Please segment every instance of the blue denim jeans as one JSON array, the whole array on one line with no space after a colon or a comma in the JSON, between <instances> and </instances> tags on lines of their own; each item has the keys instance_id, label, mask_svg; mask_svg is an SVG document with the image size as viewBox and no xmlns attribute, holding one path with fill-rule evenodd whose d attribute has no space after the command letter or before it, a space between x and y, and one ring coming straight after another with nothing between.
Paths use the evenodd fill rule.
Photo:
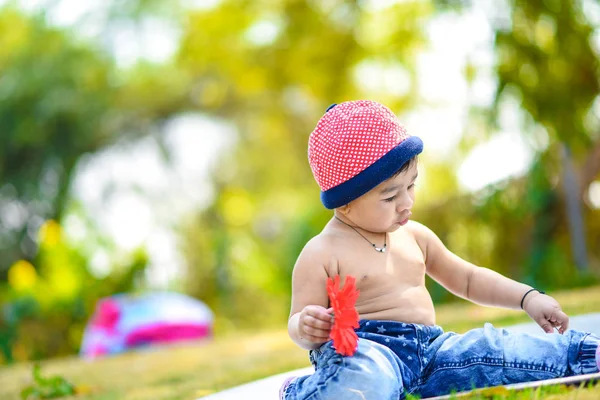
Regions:
<instances>
[{"instance_id":1,"label":"blue denim jeans","mask_svg":"<svg viewBox=\"0 0 600 400\"><path fill-rule=\"evenodd\" d=\"M445 333L440 327L401 323L393 321L361 320L357 333L359 339L357 352L352 357L345 357L336 353L330 341L309 353L311 362L315 368L314 374L295 379L285 390L285 400L324 400L328 399L393 400L404 399L408 393L418 395L424 398L478 388L598 372L595 355L600 339L592 334L570 330L563 335L555 334L536 336L497 329L490 324L463 334Z\"/></svg>"}]
</instances>

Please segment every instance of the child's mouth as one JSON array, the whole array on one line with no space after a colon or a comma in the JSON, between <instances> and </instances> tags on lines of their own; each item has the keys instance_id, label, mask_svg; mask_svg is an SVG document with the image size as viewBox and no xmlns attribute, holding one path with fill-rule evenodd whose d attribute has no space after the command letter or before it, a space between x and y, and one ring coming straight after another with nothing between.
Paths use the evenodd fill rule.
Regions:
<instances>
[{"instance_id":1,"label":"child's mouth","mask_svg":"<svg viewBox=\"0 0 600 400\"><path fill-rule=\"evenodd\" d=\"M409 219L412 215L413 214L409 211L407 215L406 214L406 218L398 222L398 224L402 226L406 224L409 220Z\"/></svg>"}]
</instances>

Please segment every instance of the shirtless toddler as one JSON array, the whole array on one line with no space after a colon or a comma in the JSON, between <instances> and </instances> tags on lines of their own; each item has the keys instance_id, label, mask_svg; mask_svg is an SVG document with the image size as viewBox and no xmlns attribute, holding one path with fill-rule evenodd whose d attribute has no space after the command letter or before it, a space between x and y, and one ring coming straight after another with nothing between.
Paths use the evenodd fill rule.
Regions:
<instances>
[{"instance_id":1,"label":"shirtless toddler","mask_svg":"<svg viewBox=\"0 0 600 400\"><path fill-rule=\"evenodd\" d=\"M319 235L309 241L299 256L293 272L291 312L288 327L290 337L302 348L310 350L310 359L315 368L315 374L286 381L280 392L281 399L379 399L403 399L408 393L426 397L482 387L597 372L600 361L596 355L600 340L597 336L568 329L569 319L556 300L529 286L507 278L489 269L473 265L450 252L429 228L410 220L415 199L414 188L419 175L417 157L423 149L423 142L415 136L410 136L388 108L373 101L351 101L330 107L318 123L309 140L309 160L313 174L321 189L321 200L326 207L333 210L333 216ZM436 325L434 305L425 285L426 274L454 294L477 304L524 310L548 335L543 337L512 333L489 324L461 335L444 331ZM355 277L360 294L356 306L360 319L358 348L353 356L345 357L336 353L329 338L333 321L326 291L326 279L338 275Z\"/></svg>"}]
</instances>

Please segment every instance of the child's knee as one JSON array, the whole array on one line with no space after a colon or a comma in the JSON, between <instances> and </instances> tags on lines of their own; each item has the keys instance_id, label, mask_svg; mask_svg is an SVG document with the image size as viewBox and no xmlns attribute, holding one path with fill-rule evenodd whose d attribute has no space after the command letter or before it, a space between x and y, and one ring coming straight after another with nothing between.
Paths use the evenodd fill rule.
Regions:
<instances>
[{"instance_id":1,"label":"child's knee","mask_svg":"<svg viewBox=\"0 0 600 400\"><path fill-rule=\"evenodd\" d=\"M389 398L398 399L404 390L402 376L399 366L399 361L393 350L374 342L366 340L359 340L359 346L356 353L351 357L344 358L344 380L346 383L346 387L349 392L359 393L365 397L358 397L356 398L375 399L385 399Z\"/></svg>"},{"instance_id":2,"label":"child's knee","mask_svg":"<svg viewBox=\"0 0 600 400\"><path fill-rule=\"evenodd\" d=\"M368 400L375 399L392 399L397 400L404 391L402 379L396 355L388 348L371 341L361 339L356 352L353 356L347 357L336 355L327 358L327 364L322 373L329 375L324 382L322 380L320 391L324 398L335 398ZM316 374L320 374L318 368Z\"/></svg>"}]
</instances>

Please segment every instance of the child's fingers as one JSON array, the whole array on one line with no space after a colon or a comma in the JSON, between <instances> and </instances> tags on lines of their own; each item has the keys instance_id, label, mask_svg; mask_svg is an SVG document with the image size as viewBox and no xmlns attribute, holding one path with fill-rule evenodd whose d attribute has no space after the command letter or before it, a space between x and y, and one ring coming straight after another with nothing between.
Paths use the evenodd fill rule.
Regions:
<instances>
[{"instance_id":1,"label":"child's fingers","mask_svg":"<svg viewBox=\"0 0 600 400\"><path fill-rule=\"evenodd\" d=\"M559 310L554 313L551 319L555 321L555 326L560 327L559 330L560 333L564 333L568 329L569 323L569 317L561 310Z\"/></svg>"},{"instance_id":2,"label":"child's fingers","mask_svg":"<svg viewBox=\"0 0 600 400\"><path fill-rule=\"evenodd\" d=\"M548 333L553 333L556 328L561 335L568 329L569 317L565 313L560 310L554 310L550 316L542 319L538 324ZM547 329L549 325L551 330Z\"/></svg>"},{"instance_id":3,"label":"child's fingers","mask_svg":"<svg viewBox=\"0 0 600 400\"><path fill-rule=\"evenodd\" d=\"M303 329L302 328L302 333L301 335L302 337L312 341L320 340L324 340L328 338L329 338L330 331L328 330L324 330L305 325Z\"/></svg>"},{"instance_id":4,"label":"child's fingers","mask_svg":"<svg viewBox=\"0 0 600 400\"><path fill-rule=\"evenodd\" d=\"M320 339L326 339L329 337L330 333L329 331L321 330L308 327L307 327L305 331L309 336Z\"/></svg>"},{"instance_id":5,"label":"child's fingers","mask_svg":"<svg viewBox=\"0 0 600 400\"><path fill-rule=\"evenodd\" d=\"M320 319L310 315L307 315L304 322L306 326L307 325L313 328L325 330L330 330L332 325L330 316L327 320Z\"/></svg>"},{"instance_id":6,"label":"child's fingers","mask_svg":"<svg viewBox=\"0 0 600 400\"><path fill-rule=\"evenodd\" d=\"M539 321L538 324L546 333L553 333L554 330L553 329L552 325L546 320L544 320L540 322Z\"/></svg>"},{"instance_id":7,"label":"child's fingers","mask_svg":"<svg viewBox=\"0 0 600 400\"><path fill-rule=\"evenodd\" d=\"M307 310L307 315L312 317L315 319L328 322L332 322L333 318L331 314L326 310L320 309L309 309L311 310Z\"/></svg>"},{"instance_id":8,"label":"child's fingers","mask_svg":"<svg viewBox=\"0 0 600 400\"><path fill-rule=\"evenodd\" d=\"M301 337L306 340L316 343L323 343L328 341L329 340L329 336L325 337L315 336L307 334L303 334Z\"/></svg>"},{"instance_id":9,"label":"child's fingers","mask_svg":"<svg viewBox=\"0 0 600 400\"><path fill-rule=\"evenodd\" d=\"M547 333L553 333L554 329L552 324L550 321L550 319L542 314L536 318L535 317L535 322Z\"/></svg>"}]
</instances>

